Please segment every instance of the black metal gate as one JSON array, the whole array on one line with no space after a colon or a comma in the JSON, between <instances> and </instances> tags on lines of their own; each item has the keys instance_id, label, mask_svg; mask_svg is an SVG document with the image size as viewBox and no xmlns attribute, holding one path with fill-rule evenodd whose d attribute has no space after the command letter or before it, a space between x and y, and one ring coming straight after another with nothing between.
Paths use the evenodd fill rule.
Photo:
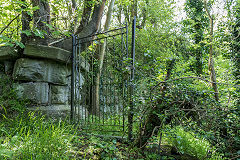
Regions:
<instances>
[{"instance_id":1,"label":"black metal gate","mask_svg":"<svg viewBox=\"0 0 240 160\"><path fill-rule=\"evenodd\" d=\"M133 105L131 98L133 93L133 85L130 84L134 77L134 48L135 39L134 41L135 34L132 37L132 54L129 54L128 47L128 27L126 23L126 26L88 36L80 38L74 35L73 36L72 72L71 83L71 119L78 124L81 125L81 128L99 132L126 132L126 123L130 121L132 116L131 109ZM128 132L131 132L132 121L130 127L128 124ZM135 22L133 23L133 33L135 33Z\"/></svg>"}]
</instances>

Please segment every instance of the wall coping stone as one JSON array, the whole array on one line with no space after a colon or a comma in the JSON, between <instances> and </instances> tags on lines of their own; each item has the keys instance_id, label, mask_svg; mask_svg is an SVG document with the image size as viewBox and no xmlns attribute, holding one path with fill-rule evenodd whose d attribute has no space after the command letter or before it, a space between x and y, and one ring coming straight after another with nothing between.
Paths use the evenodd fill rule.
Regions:
<instances>
[{"instance_id":1,"label":"wall coping stone","mask_svg":"<svg viewBox=\"0 0 240 160\"><path fill-rule=\"evenodd\" d=\"M19 56L19 54L18 54L16 49L12 47L8 46L3 46L1 47L0 48L0 61L13 60L17 59Z\"/></svg>"},{"instance_id":2,"label":"wall coping stone","mask_svg":"<svg viewBox=\"0 0 240 160\"><path fill-rule=\"evenodd\" d=\"M28 110L47 111L54 111L52 112L57 111L69 111L71 110L71 106L69 105L55 104L51 105L44 106L40 105L31 107L28 107Z\"/></svg>"},{"instance_id":3,"label":"wall coping stone","mask_svg":"<svg viewBox=\"0 0 240 160\"><path fill-rule=\"evenodd\" d=\"M59 48L51 46L37 45L31 44L27 44L25 47L24 51L24 55L29 57L40 58L48 59L59 62L69 64L71 64L71 57L72 53L69 51ZM87 64L85 61L85 58L81 56L82 63L81 66L84 70L89 71L90 66L88 62Z\"/></svg>"}]
</instances>

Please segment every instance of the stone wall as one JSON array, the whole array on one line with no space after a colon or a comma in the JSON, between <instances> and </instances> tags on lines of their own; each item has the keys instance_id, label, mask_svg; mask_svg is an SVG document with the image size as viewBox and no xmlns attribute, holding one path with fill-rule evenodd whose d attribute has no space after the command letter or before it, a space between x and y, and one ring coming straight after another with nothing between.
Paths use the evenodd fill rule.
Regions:
<instances>
[{"instance_id":1,"label":"stone wall","mask_svg":"<svg viewBox=\"0 0 240 160\"><path fill-rule=\"evenodd\" d=\"M10 47L0 47L0 63L5 73L0 73L1 74L7 74L13 77L14 81L13 87L16 91L19 98L25 99L30 101L30 106L35 106L30 109L36 109L36 105L40 110L42 110L49 112L57 113L57 111L70 111L70 101L71 69L71 52L59 48L37 45L26 45L23 55L19 55L15 49ZM83 62L81 66L83 72L88 71L89 67L88 63ZM79 85L83 86L84 82L84 76L79 76L82 77Z\"/></svg>"}]
</instances>

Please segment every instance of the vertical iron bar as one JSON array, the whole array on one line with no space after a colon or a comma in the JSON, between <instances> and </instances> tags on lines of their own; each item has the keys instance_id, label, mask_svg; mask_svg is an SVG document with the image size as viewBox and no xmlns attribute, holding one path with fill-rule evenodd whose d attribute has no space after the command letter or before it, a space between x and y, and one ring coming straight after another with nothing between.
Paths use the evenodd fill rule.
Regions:
<instances>
[{"instance_id":1,"label":"vertical iron bar","mask_svg":"<svg viewBox=\"0 0 240 160\"><path fill-rule=\"evenodd\" d=\"M112 94L113 96L112 81L112 72L110 72L109 75L110 79L109 77L109 88L110 88L109 92L110 94L109 101L110 117L109 115L110 119L110 123L112 126L113 122L112 118L113 116L113 109L112 105L113 101L113 97ZM109 60L110 65L108 66L111 66L111 70L113 65L112 60L112 53L108 54L110 55L110 62ZM114 39L113 41L113 51L114 49Z\"/></svg>"},{"instance_id":2,"label":"vertical iron bar","mask_svg":"<svg viewBox=\"0 0 240 160\"><path fill-rule=\"evenodd\" d=\"M122 91L123 103L124 101L123 106L123 111L122 109L123 115L123 133L125 130L125 111L124 107L125 105L125 101L127 98L126 99L127 95L126 97L125 92L127 80L126 79L124 83L123 81L124 86ZM126 51L126 58L128 58L128 24L126 21L126 49L125 47ZM125 64L122 65L125 66Z\"/></svg>"},{"instance_id":3,"label":"vertical iron bar","mask_svg":"<svg viewBox=\"0 0 240 160\"><path fill-rule=\"evenodd\" d=\"M79 66L78 58L78 54L79 48L78 50L79 44L76 48L75 57L76 61L75 70L75 78L76 76L75 81L75 109L74 107L75 111L75 113L76 117L75 115L76 119L75 117L76 122L79 122L79 109L78 105L79 107L78 100L78 95L79 97L78 92L79 91L78 84L79 84L78 75L79 69L78 64ZM78 42L76 39L76 43L78 44Z\"/></svg>"},{"instance_id":4,"label":"vertical iron bar","mask_svg":"<svg viewBox=\"0 0 240 160\"><path fill-rule=\"evenodd\" d=\"M96 78L97 78L98 78L98 73L99 75L99 79L100 80L96 79L96 81L98 81L99 84L96 84L96 87L99 87L97 88L98 90L98 95L95 96L99 99L96 99L96 103L98 108L97 107L98 111L95 112L98 113L98 122L100 125L101 117L100 119L101 115L100 109L101 107L101 99L100 101L101 97L101 93L100 95L101 87L101 69L103 68L100 68L100 63L102 62L98 63L100 62L96 63L98 64L97 69L98 67L97 75L96 73ZM101 46L101 40L99 40L100 47L98 47L98 54L102 53L101 52L101 47L103 47L103 43ZM104 40L105 42L105 39ZM97 114L96 115L97 117Z\"/></svg>"},{"instance_id":5,"label":"vertical iron bar","mask_svg":"<svg viewBox=\"0 0 240 160\"><path fill-rule=\"evenodd\" d=\"M89 117L89 113L86 112L88 112L87 107L87 99L88 85L87 87L88 79L88 74L89 74L87 70L87 62L88 58L87 60L87 54L85 54L85 63L84 61L85 65L84 63L85 71L85 80L83 85L85 93L83 91L84 95L84 102L85 100L84 104L85 116L84 121L84 125L85 125L87 121L87 117Z\"/></svg>"},{"instance_id":6,"label":"vertical iron bar","mask_svg":"<svg viewBox=\"0 0 240 160\"><path fill-rule=\"evenodd\" d=\"M128 54L128 23L126 21L126 53L127 51L126 55L127 53L127 59L129 55Z\"/></svg>"},{"instance_id":7,"label":"vertical iron bar","mask_svg":"<svg viewBox=\"0 0 240 160\"><path fill-rule=\"evenodd\" d=\"M71 121L73 121L74 115L74 95L75 97L74 93L75 87L74 89L75 85L75 52L76 42L76 38L74 34L72 34L72 66L71 81L71 112L70 117Z\"/></svg>"},{"instance_id":8,"label":"vertical iron bar","mask_svg":"<svg viewBox=\"0 0 240 160\"><path fill-rule=\"evenodd\" d=\"M126 20L126 57L128 60L128 24ZM126 101L127 103L127 96L125 94L125 92L124 92L127 87L126 88L127 80L125 80L124 84L123 93L123 97ZM125 111L124 106L126 105L123 105L123 133L125 130ZM124 65L125 67L125 64Z\"/></svg>"},{"instance_id":9,"label":"vertical iron bar","mask_svg":"<svg viewBox=\"0 0 240 160\"><path fill-rule=\"evenodd\" d=\"M118 108L117 115L120 115L119 118L119 123L118 121L119 126L121 125L121 109L120 111L122 101L121 101L122 99L120 91L121 93L121 87L119 87L122 82L123 81L118 81L117 85L117 89L118 93L117 91L118 97ZM123 49L124 43L124 37L123 37L124 35L123 30L125 29L121 29L121 34L122 32L121 37L121 52L119 57L121 58L120 64L120 68L121 68L125 65L123 65L124 57L124 53ZM121 71L119 71L118 73L119 75L117 76L123 78L123 75ZM118 130L121 131L121 130L122 129ZM122 116L124 115L123 113Z\"/></svg>"},{"instance_id":10,"label":"vertical iron bar","mask_svg":"<svg viewBox=\"0 0 240 160\"><path fill-rule=\"evenodd\" d=\"M91 114L92 116L91 112L92 108L91 110L92 105L91 107L92 104L91 95L92 94L91 89L92 89L91 84L91 75L92 77L91 73L92 75L91 71L92 73L91 67L92 69L92 63L91 59L92 61L91 52L88 48L89 59L88 57L89 61L89 70L88 75L87 79L88 78L87 85L88 91L88 95L87 95L88 97L88 102L89 100L88 104L89 110L88 122L86 123L90 124L91 120ZM87 59L87 55L86 53L86 57Z\"/></svg>"},{"instance_id":11,"label":"vertical iron bar","mask_svg":"<svg viewBox=\"0 0 240 160\"><path fill-rule=\"evenodd\" d=\"M130 108L128 118L128 124L129 122L128 131L128 138L131 142L132 138L132 134L133 120L133 115L134 117L133 110L134 104L133 100L134 88L134 73L135 65L134 67L135 61L135 40L136 32L135 34L136 26L136 18L135 16L133 21L132 28L132 51L131 55L132 61L131 66L132 64L131 68L130 87Z\"/></svg>"},{"instance_id":12,"label":"vertical iron bar","mask_svg":"<svg viewBox=\"0 0 240 160\"><path fill-rule=\"evenodd\" d=\"M95 109L94 106L95 108L94 104L95 106L94 102L95 104L94 91L95 87L94 84L94 80L95 76L93 75L95 75L94 68L95 63L94 60L94 52L93 54L94 50L94 45L92 40L91 42L92 49L91 54L91 101L92 99L91 106L92 111L91 120L92 120L91 122L92 124L90 125L94 124L95 120L94 122L94 112L95 114L94 109ZM93 37L92 38L93 40Z\"/></svg>"},{"instance_id":13,"label":"vertical iron bar","mask_svg":"<svg viewBox=\"0 0 240 160\"><path fill-rule=\"evenodd\" d=\"M75 75L75 81L74 79L75 85L74 89L75 97L75 104L74 108L75 114L75 121L78 122L79 122L79 119L78 114L79 116L78 112L79 114L78 105L78 78L77 80L78 74L78 55L77 57L78 53L77 55L78 51L78 45L75 47L75 71L74 69ZM78 39L77 41L76 39L76 44L78 44Z\"/></svg>"},{"instance_id":14,"label":"vertical iron bar","mask_svg":"<svg viewBox=\"0 0 240 160\"><path fill-rule=\"evenodd\" d=\"M83 118L83 111L84 113L83 105L81 103L83 98L83 94L82 89L83 91L83 86L82 87L81 83L83 84L83 82L81 80L82 77L80 76L82 76L81 71L82 64L81 51L81 40L79 39L78 45L79 44L78 48L79 52L78 50L79 64L78 63L79 67L79 74L78 72L79 76L78 74L79 78L79 85L78 83L79 89L79 93L78 97L79 95L78 103L79 107L78 109L79 111L77 112L80 112L80 107L81 109L81 117L79 118L82 124Z\"/></svg>"},{"instance_id":15,"label":"vertical iron bar","mask_svg":"<svg viewBox=\"0 0 240 160\"><path fill-rule=\"evenodd\" d=\"M114 123L112 124L116 125L115 116L117 115L116 112L116 93L115 95L116 89L116 85L115 87L116 79L116 73L113 72L113 94L112 92L113 98L113 111L112 115L114 115L113 118ZM114 68L113 69L116 67L117 67L116 54L116 48L114 44L113 59L114 60L113 63ZM117 43L116 40L115 36L114 38L113 36L113 41Z\"/></svg>"}]
</instances>

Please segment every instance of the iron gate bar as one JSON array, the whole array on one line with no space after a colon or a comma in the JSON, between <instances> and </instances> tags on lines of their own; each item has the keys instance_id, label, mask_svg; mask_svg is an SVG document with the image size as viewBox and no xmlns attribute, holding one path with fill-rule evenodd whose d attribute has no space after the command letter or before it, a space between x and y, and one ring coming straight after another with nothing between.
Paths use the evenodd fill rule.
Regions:
<instances>
[{"instance_id":1,"label":"iron gate bar","mask_svg":"<svg viewBox=\"0 0 240 160\"><path fill-rule=\"evenodd\" d=\"M135 34L136 26L136 16L134 16L132 27L132 46L131 50L132 48L131 59L132 57L131 69L130 86L130 108L128 118L128 137L129 141L132 141L132 132L133 124L133 120L134 112L133 114L134 102L133 96L134 92L134 79L135 63L135 42L136 32Z\"/></svg>"},{"instance_id":2,"label":"iron gate bar","mask_svg":"<svg viewBox=\"0 0 240 160\"><path fill-rule=\"evenodd\" d=\"M94 38L93 39L87 39L87 37L83 39L87 39L87 40L84 41L82 40L81 43L91 42L91 41L97 41L102 39L109 38L109 37L114 37L119 35L126 34L128 32L118 33L119 34L109 35L105 37L97 38L94 39ZM81 39L82 39L82 38ZM80 40L80 39L79 39Z\"/></svg>"},{"instance_id":3,"label":"iron gate bar","mask_svg":"<svg viewBox=\"0 0 240 160\"><path fill-rule=\"evenodd\" d=\"M72 66L71 81L71 107L70 120L73 121L74 117L73 119L74 113L74 89L73 89L75 85L75 80L74 82L75 78L75 71L74 73L75 67L75 48L76 38L74 34L72 36L72 45L73 43L72 52Z\"/></svg>"},{"instance_id":4,"label":"iron gate bar","mask_svg":"<svg viewBox=\"0 0 240 160\"><path fill-rule=\"evenodd\" d=\"M128 60L128 24L126 21L126 45L125 43L126 47L125 45L126 51L126 57ZM123 114L123 133L125 130L125 114ZM123 88L122 92L124 93L122 93L124 97L128 97L126 95L125 88ZM123 113L125 113L125 110L123 106ZM124 85L128 82L127 81L126 79ZM124 103L123 104L124 106Z\"/></svg>"},{"instance_id":5,"label":"iron gate bar","mask_svg":"<svg viewBox=\"0 0 240 160\"><path fill-rule=\"evenodd\" d=\"M78 37L77 40L83 39L91 37L98 35L105 34L111 32L113 32L119 30L124 29L128 26L127 25L124 27L122 27L110 30L102 32L97 32L99 33L94 34L84 37Z\"/></svg>"}]
</instances>

